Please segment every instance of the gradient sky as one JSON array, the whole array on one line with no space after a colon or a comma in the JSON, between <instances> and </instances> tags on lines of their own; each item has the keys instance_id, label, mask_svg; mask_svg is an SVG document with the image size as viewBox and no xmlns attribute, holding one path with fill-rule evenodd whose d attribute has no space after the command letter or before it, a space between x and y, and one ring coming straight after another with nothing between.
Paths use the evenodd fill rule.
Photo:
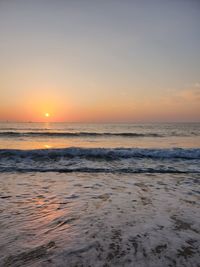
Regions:
<instances>
[{"instance_id":1,"label":"gradient sky","mask_svg":"<svg viewBox=\"0 0 200 267\"><path fill-rule=\"evenodd\" d=\"M51 113L48 120L57 121L109 121L118 122L183 121L200 121L200 0L89 0L0 0L0 120L23 121L43 121L45 112Z\"/></svg>"}]
</instances>

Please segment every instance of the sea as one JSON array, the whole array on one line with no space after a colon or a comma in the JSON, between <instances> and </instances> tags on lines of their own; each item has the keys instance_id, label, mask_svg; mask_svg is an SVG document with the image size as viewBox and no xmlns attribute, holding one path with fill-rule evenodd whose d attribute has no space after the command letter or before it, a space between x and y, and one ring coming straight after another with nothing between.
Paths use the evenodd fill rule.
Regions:
<instances>
[{"instance_id":1,"label":"sea","mask_svg":"<svg viewBox=\"0 0 200 267\"><path fill-rule=\"evenodd\" d=\"M200 259L200 179L200 123L127 123L116 124L56 123L13 123L5 122L0 124L0 266L100 266L104 267L115 266L146 266L150 267L163 266L198 266Z\"/></svg>"}]
</instances>

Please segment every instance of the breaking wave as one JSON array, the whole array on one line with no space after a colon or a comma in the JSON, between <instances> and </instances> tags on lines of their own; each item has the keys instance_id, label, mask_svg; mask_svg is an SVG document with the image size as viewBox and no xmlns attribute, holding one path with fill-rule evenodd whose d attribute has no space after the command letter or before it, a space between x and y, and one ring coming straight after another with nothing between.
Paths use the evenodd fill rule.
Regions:
<instances>
[{"instance_id":1,"label":"breaking wave","mask_svg":"<svg viewBox=\"0 0 200 267\"><path fill-rule=\"evenodd\" d=\"M68 147L70 148L52 149L44 149L26 150L4 149L0 149L0 162L2 158L13 159L19 160L24 158L45 160L46 159L56 159L60 157L73 158L77 157L82 158L99 159L111 159L111 160L127 158L141 158L164 159L200 159L200 148L187 149L179 148L166 149L128 148L90 148Z\"/></svg>"},{"instance_id":2,"label":"breaking wave","mask_svg":"<svg viewBox=\"0 0 200 267\"><path fill-rule=\"evenodd\" d=\"M200 173L200 149L184 149L180 148L166 149L119 148L89 148L69 147L71 148L57 149L18 150L6 149L0 149L0 172L64 172L68 173L72 172L95 173L173 173Z\"/></svg>"}]
</instances>

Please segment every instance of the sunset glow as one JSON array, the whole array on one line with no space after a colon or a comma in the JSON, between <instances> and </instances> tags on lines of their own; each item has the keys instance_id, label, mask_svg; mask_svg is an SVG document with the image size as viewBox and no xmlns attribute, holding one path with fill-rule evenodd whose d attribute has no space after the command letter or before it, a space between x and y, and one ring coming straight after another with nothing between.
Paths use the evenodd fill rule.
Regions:
<instances>
[{"instance_id":1,"label":"sunset glow","mask_svg":"<svg viewBox=\"0 0 200 267\"><path fill-rule=\"evenodd\" d=\"M158 3L160 1L129 1L125 3L119 0L117 5L112 1L81 1L77 4L72 1L51 1L47 5L39 1L11 1L1 1L0 8L0 28L1 38L5 41L0 42L0 121L43 121L47 118L52 121L81 122L140 122L163 121L199 121L200 107L200 69L199 6L198 1L175 1ZM37 20L33 19L37 13ZM102 14L99 10L104 10Z\"/></svg>"},{"instance_id":2,"label":"sunset glow","mask_svg":"<svg viewBox=\"0 0 200 267\"><path fill-rule=\"evenodd\" d=\"M200 266L199 217L199 192L197 188L200 168L200 0L56 0L0 0L0 228L0 266L50 266L54 267L93 266L155 267L162 266Z\"/></svg>"}]
</instances>

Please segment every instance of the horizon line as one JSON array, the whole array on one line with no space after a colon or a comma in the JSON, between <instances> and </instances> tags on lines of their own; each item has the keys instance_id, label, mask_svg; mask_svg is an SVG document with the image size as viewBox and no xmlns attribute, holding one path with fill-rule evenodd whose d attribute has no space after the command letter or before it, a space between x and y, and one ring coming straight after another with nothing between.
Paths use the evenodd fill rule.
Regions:
<instances>
[{"instance_id":1,"label":"horizon line","mask_svg":"<svg viewBox=\"0 0 200 267\"><path fill-rule=\"evenodd\" d=\"M200 121L134 121L118 121L120 122L112 121L88 121L82 122L84 121L11 121L7 120L1 121L0 119L0 123L66 123L89 124L141 124L145 123L143 124L153 123L151 124L158 123L193 123L200 123Z\"/></svg>"}]
</instances>

